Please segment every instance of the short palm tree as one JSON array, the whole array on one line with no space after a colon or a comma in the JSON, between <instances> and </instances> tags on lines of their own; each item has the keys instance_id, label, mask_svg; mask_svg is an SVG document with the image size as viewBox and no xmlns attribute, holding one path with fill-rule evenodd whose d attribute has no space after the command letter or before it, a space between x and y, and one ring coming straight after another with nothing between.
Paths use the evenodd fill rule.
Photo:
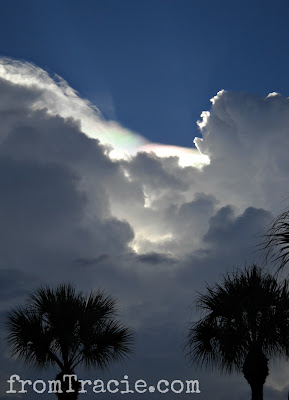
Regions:
<instances>
[{"instance_id":1,"label":"short palm tree","mask_svg":"<svg viewBox=\"0 0 289 400\"><path fill-rule=\"evenodd\" d=\"M22 306L12 310L8 315L7 322L8 335L7 340L12 355L38 367L45 367L49 365L55 365L61 370L56 379L61 379L64 374L73 374L78 364L83 364L87 367L96 366L100 368L106 368L112 361L121 360L132 351L132 332L116 320L115 300L101 292L92 293L86 297L82 292L77 292L71 284L62 284L54 289L49 287L41 287L29 296L26 306ZM68 387L62 386L63 393L57 393L58 399L78 399L78 382L74 382L75 392L65 393Z\"/></svg>"},{"instance_id":2,"label":"short palm tree","mask_svg":"<svg viewBox=\"0 0 289 400\"><path fill-rule=\"evenodd\" d=\"M223 283L207 288L207 293L199 295L196 305L204 314L199 321L191 324L187 337L188 355L191 361L207 367L215 367L224 372L230 373L234 371L242 372L251 387L252 395L252 400L263 400L263 386L269 373L268 360L273 357L287 357L289 349L289 294L287 281L280 283L269 273L265 273L255 265L244 271L238 270L232 274L228 274L223 277Z\"/></svg>"}]
</instances>

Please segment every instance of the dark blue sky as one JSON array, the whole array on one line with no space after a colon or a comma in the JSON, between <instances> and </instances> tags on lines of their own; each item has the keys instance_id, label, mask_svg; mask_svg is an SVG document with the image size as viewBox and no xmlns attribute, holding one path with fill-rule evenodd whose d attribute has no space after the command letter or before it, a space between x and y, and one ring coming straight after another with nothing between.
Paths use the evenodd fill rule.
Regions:
<instances>
[{"instance_id":1,"label":"dark blue sky","mask_svg":"<svg viewBox=\"0 0 289 400\"><path fill-rule=\"evenodd\" d=\"M253 1L141 0L80 0L2 1L0 17L0 55L31 61L40 66L63 77L75 89L95 103L108 119L116 119L125 126L140 133L152 141L190 147L197 132L196 121L202 111L210 108L209 99L221 89L246 91L262 95L277 91L288 97L289 44L288 1Z\"/></svg>"}]
</instances>

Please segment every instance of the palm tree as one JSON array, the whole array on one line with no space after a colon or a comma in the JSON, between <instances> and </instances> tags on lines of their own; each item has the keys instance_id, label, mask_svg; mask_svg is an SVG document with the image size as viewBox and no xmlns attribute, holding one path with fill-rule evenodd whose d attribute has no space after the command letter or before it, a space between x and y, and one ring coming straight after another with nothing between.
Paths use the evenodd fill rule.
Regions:
<instances>
[{"instance_id":1,"label":"palm tree","mask_svg":"<svg viewBox=\"0 0 289 400\"><path fill-rule=\"evenodd\" d=\"M187 338L188 355L190 360L207 367L215 367L224 372L230 373L234 371L242 372L252 390L252 400L263 400L263 386L269 373L268 360L277 356L287 358L289 351L289 299L288 282L279 283L270 273L263 273L261 269L254 265L244 271L238 270L234 273L225 275L221 285L217 284L211 287L207 286L207 294L200 294L196 302L197 308L204 312L203 317L197 322L191 324Z\"/></svg>"},{"instance_id":2,"label":"palm tree","mask_svg":"<svg viewBox=\"0 0 289 400\"><path fill-rule=\"evenodd\" d=\"M265 254L266 262L270 261L278 265L278 271L285 267L289 260L289 211L287 210L279 215L273 222L264 236L264 239L260 246L260 250L265 250Z\"/></svg>"},{"instance_id":3,"label":"palm tree","mask_svg":"<svg viewBox=\"0 0 289 400\"><path fill-rule=\"evenodd\" d=\"M82 292L77 292L71 284L61 284L57 288L41 287L29 296L26 306L22 306L14 309L8 314L7 323L8 332L7 341L12 355L37 367L44 367L55 364L61 371L56 378L62 380L64 374L73 374L78 364L83 364L87 367L97 366L102 369L108 367L111 362L124 359L132 350L132 331L119 323L116 319L115 300L101 292L91 293L86 297ZM77 400L79 385L76 380L73 385L74 392L66 393L68 382L61 387L63 393L57 393L58 400Z\"/></svg>"}]
</instances>

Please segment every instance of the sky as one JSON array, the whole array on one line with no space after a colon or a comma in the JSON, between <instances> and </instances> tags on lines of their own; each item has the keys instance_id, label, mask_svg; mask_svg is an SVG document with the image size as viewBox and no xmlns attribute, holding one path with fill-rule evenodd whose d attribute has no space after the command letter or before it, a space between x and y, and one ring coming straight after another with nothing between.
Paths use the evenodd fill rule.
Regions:
<instances>
[{"instance_id":1,"label":"sky","mask_svg":"<svg viewBox=\"0 0 289 400\"><path fill-rule=\"evenodd\" d=\"M207 371L190 364L184 355L183 346L189 322L197 318L191 306L196 294L220 279L223 273L261 260L256 247L274 217L288 207L289 187L289 112L288 87L289 47L288 4L284 1L252 1L248 2L165 0L44 1L0 1L0 213L1 217L0 246L0 318L3 323L8 309L23 303L29 291L42 285L71 282L84 291L103 289L117 299L121 320L135 330L135 353L123 364L114 364L108 372L78 370L83 378L121 379L127 374L131 380L144 379L153 384L160 379L199 379L201 393L192 395L197 399L238 400L250 397L249 387L243 376L223 376L217 371ZM10 358L3 339L0 343L0 397L11 400L28 397L5 393L9 376L15 372L25 379L54 379L55 370L37 371ZM270 374L265 387L265 398L276 400L287 398L289 365L275 361L270 364ZM154 394L130 395L146 399L171 398L187 399L188 394ZM52 396L41 394L43 400Z\"/></svg>"}]
</instances>

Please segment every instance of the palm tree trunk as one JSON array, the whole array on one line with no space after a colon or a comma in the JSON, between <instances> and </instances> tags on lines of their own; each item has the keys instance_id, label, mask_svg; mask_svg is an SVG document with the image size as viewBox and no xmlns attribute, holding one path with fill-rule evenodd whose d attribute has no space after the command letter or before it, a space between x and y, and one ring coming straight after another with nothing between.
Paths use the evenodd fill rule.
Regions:
<instances>
[{"instance_id":1,"label":"palm tree trunk","mask_svg":"<svg viewBox=\"0 0 289 400\"><path fill-rule=\"evenodd\" d=\"M69 390L69 381L67 377L63 382L63 376L67 374L67 375L71 375L75 373L70 371L68 372L64 372L62 371L57 375L56 380L60 380L61 384L62 393L56 393L58 400L77 400L78 396L78 392L81 386L78 381L75 381L75 380L71 378L71 385L73 391L74 389L74 392L68 392L67 394L67 390Z\"/></svg>"},{"instance_id":2,"label":"palm tree trunk","mask_svg":"<svg viewBox=\"0 0 289 400\"><path fill-rule=\"evenodd\" d=\"M263 386L269 373L268 365L268 361L267 357L263 354L262 350L256 347L249 350L247 355L242 370L245 378L248 382L251 388L252 394L252 400L263 400Z\"/></svg>"},{"instance_id":3,"label":"palm tree trunk","mask_svg":"<svg viewBox=\"0 0 289 400\"><path fill-rule=\"evenodd\" d=\"M252 400L263 400L263 384L253 384L249 386L251 386Z\"/></svg>"}]
</instances>

